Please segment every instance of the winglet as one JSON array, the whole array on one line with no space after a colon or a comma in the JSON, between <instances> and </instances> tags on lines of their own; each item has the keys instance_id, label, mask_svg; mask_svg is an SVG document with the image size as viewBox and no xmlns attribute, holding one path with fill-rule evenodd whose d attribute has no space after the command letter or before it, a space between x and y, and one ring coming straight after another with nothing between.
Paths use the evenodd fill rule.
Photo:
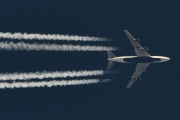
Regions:
<instances>
[{"instance_id":1,"label":"winglet","mask_svg":"<svg viewBox=\"0 0 180 120\"><path fill-rule=\"evenodd\" d=\"M128 30L124 30L126 34L130 40L135 40L133 36L130 34Z\"/></svg>"},{"instance_id":2,"label":"winglet","mask_svg":"<svg viewBox=\"0 0 180 120\"><path fill-rule=\"evenodd\" d=\"M132 85L136 80L132 79L133 80L130 80L129 84L128 82L127 88L130 88Z\"/></svg>"}]
</instances>

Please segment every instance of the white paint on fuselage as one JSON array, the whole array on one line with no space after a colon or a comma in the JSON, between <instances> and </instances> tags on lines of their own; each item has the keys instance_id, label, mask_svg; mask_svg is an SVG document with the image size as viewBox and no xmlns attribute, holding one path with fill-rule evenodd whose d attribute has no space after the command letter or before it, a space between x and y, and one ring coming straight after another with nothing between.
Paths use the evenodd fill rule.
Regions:
<instances>
[{"instance_id":1,"label":"white paint on fuselage","mask_svg":"<svg viewBox=\"0 0 180 120\"><path fill-rule=\"evenodd\" d=\"M139 56L119 56L121 57L109 58L108 59L108 60L116 62L126 63L130 63L123 60L126 58L135 58ZM154 63L161 62L165 62L169 60L170 60L170 58L162 56L149 56L152 58L158 58L161 60L159 61L151 62Z\"/></svg>"},{"instance_id":2,"label":"white paint on fuselage","mask_svg":"<svg viewBox=\"0 0 180 120\"><path fill-rule=\"evenodd\" d=\"M162 62L165 62L170 60L170 58L169 57L161 56L149 56L152 58L158 58L162 60L160 61L156 61L152 63Z\"/></svg>"}]
</instances>

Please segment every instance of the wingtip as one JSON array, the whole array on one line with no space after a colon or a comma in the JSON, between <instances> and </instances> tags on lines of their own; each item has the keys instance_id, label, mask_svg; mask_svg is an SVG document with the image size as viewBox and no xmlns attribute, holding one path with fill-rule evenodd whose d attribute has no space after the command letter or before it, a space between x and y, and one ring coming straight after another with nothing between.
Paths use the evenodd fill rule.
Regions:
<instances>
[{"instance_id":1,"label":"wingtip","mask_svg":"<svg viewBox=\"0 0 180 120\"><path fill-rule=\"evenodd\" d=\"M129 31L128 30L124 30L125 33L128 34L129 34Z\"/></svg>"},{"instance_id":2,"label":"wingtip","mask_svg":"<svg viewBox=\"0 0 180 120\"><path fill-rule=\"evenodd\" d=\"M131 86L129 83L126 87L126 88L130 88Z\"/></svg>"}]
</instances>

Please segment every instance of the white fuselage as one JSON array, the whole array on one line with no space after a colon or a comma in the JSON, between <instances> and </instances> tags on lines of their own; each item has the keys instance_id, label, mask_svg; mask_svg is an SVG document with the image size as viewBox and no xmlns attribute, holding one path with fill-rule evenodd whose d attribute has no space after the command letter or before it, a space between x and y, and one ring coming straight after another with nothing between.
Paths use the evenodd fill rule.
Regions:
<instances>
[{"instance_id":1,"label":"white fuselage","mask_svg":"<svg viewBox=\"0 0 180 120\"><path fill-rule=\"evenodd\" d=\"M108 58L108 60L116 62L126 63L130 63L129 62L124 60L128 58L129 59L143 58L142 59L146 58L157 59L159 60L157 61L152 61L151 63L165 62L169 60L170 60L170 58L162 56L155 56L145 57L131 56L119 56L121 57Z\"/></svg>"}]
</instances>

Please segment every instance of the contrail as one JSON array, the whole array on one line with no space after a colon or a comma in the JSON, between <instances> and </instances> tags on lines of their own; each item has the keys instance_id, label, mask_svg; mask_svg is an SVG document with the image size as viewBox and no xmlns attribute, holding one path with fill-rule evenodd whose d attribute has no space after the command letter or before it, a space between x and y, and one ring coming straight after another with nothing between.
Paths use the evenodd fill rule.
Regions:
<instances>
[{"instance_id":1,"label":"contrail","mask_svg":"<svg viewBox=\"0 0 180 120\"><path fill-rule=\"evenodd\" d=\"M107 79L104 81L102 79L102 81L98 79L84 79L82 80L70 80L54 81L49 81L33 82L16 82L10 83L4 82L0 82L0 89L10 88L14 89L12 88L27 88L42 87L47 87L58 86L62 86L77 85L92 84L99 83L103 82L107 82L111 81L108 79L107 81Z\"/></svg>"},{"instance_id":2,"label":"contrail","mask_svg":"<svg viewBox=\"0 0 180 120\"><path fill-rule=\"evenodd\" d=\"M32 39L39 40L59 40L74 41L109 41L109 39L100 37L94 37L84 36L72 35L68 35L52 34L35 34L19 33L20 32L16 33L11 33L7 32L7 33L0 32L0 38L16 39L20 40L24 39L22 40L34 40Z\"/></svg>"},{"instance_id":3,"label":"contrail","mask_svg":"<svg viewBox=\"0 0 180 120\"><path fill-rule=\"evenodd\" d=\"M51 72L45 71L41 72L37 72L21 73L0 73L0 81L5 81L20 80L24 80L37 79L41 79L52 78L52 79L56 78L60 78L75 77L92 76L96 76L101 75L110 74L114 73L113 74L117 73L117 71L112 71L96 70L90 71L84 70L80 70L82 71L64 71L58 72L60 71Z\"/></svg>"},{"instance_id":4,"label":"contrail","mask_svg":"<svg viewBox=\"0 0 180 120\"><path fill-rule=\"evenodd\" d=\"M116 50L120 50L116 47L112 47L100 46L90 46L88 45L84 46L78 45L74 45L68 44L70 45L62 44L64 45L56 44L40 44L36 43L32 44L21 42L17 43L9 42L10 43L6 42L0 42L0 50L14 50L18 51L18 50L22 51L26 50L24 51L33 51L31 50L40 51L99 51Z\"/></svg>"}]
</instances>

